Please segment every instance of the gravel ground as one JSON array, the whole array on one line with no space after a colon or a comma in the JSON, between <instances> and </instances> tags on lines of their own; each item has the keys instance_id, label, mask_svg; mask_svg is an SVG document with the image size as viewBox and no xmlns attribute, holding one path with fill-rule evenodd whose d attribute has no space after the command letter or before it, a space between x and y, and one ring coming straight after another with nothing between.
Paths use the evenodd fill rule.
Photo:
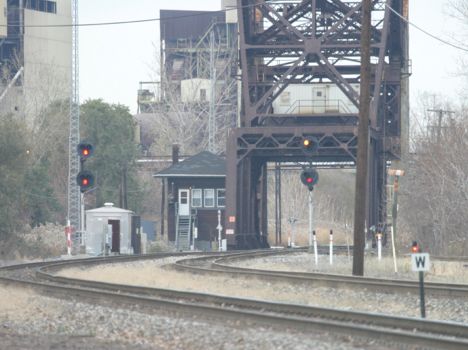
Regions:
<instances>
[{"instance_id":1,"label":"gravel ground","mask_svg":"<svg viewBox=\"0 0 468 350\"><path fill-rule=\"evenodd\" d=\"M352 271L352 257L341 255L333 257L333 264L330 264L329 255L321 255L318 259L318 265L315 265L315 261L313 253L301 252L285 255L278 255L235 262L236 266L251 268L286 271L334 273L351 275ZM397 272L395 272L393 260L391 256L385 256L379 261L375 255L368 254L365 258L364 272L366 277L397 279L418 280L418 274L411 270L411 259L409 254L405 256L401 256L397 258ZM468 284L468 262L460 262L438 261L431 260L431 270L425 274L425 281L449 283L461 283Z\"/></svg>"},{"instance_id":2,"label":"gravel ground","mask_svg":"<svg viewBox=\"0 0 468 350\"><path fill-rule=\"evenodd\" d=\"M50 298L17 288L0 286L0 349L218 349L375 349L379 350L405 348L394 344L377 343L373 340L356 338L320 332L306 334L285 329L274 329L253 324L247 330L244 322L201 318L194 315L172 313L167 311L158 311L150 315L134 311L89 305L72 300L67 301ZM316 288L278 283L267 283L253 279L214 277L187 274L165 269L162 265L174 262L172 258L157 260L107 265L86 269L70 269L63 271L62 275L113 282L123 282L156 287L202 291L219 294L337 308L395 314L405 316L419 317L418 297L410 294L399 295L318 287ZM462 299L426 298L427 317L468 323L468 301ZM311 258L310 254L296 254L292 256L278 256L258 259L245 264L249 266L299 270L298 266L310 266ZM350 266L346 258L337 258L333 270L346 273ZM380 277L394 277L391 267L386 275L380 267ZM328 261L328 257L321 257L321 263Z\"/></svg>"},{"instance_id":3,"label":"gravel ground","mask_svg":"<svg viewBox=\"0 0 468 350\"><path fill-rule=\"evenodd\" d=\"M159 311L152 315L121 309L114 309L86 304L74 301L67 301L50 298L39 295L34 292L4 286L0 291L0 349L137 349L252 349L324 349L378 349L382 350L404 348L359 338L332 335L326 332L318 332L305 334L286 329L274 329L257 325L250 325L236 321L200 318L195 315L188 315Z\"/></svg>"},{"instance_id":4,"label":"gravel ground","mask_svg":"<svg viewBox=\"0 0 468 350\"><path fill-rule=\"evenodd\" d=\"M83 269L76 268L63 270L59 275L92 280L99 280L114 283L129 283L134 285L194 291L264 300L270 300L314 306L336 308L355 311L374 312L411 317L420 317L419 300L419 294L398 294L348 289L337 289L326 287L316 287L302 284L272 283L252 278L231 278L219 276L205 276L179 272L168 269L162 268L163 265L173 262L173 258L159 260L145 261L100 266ZM426 294L426 315L428 319L443 320L468 323L468 298L460 298L430 297ZM307 266L313 266L311 254L300 253L289 256L276 256L256 259L242 264L247 267L280 268L284 270L300 270ZM388 269L374 263L373 270L368 271L376 274L380 277L394 278L393 265ZM346 257L336 258L332 271L346 273L350 268ZM328 257L323 256L321 265L324 270L329 270L329 264L323 263ZM411 278L417 281L417 274L412 272ZM452 272L456 274L456 268Z\"/></svg>"}]
</instances>

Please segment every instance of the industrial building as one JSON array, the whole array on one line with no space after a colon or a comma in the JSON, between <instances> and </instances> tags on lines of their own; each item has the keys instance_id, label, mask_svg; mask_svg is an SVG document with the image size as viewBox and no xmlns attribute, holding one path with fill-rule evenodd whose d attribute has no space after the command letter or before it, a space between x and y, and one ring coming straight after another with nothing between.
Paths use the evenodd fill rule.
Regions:
<instances>
[{"instance_id":1,"label":"industrial building","mask_svg":"<svg viewBox=\"0 0 468 350\"><path fill-rule=\"evenodd\" d=\"M66 98L70 96L72 53L72 26L54 27L48 27L43 25L71 25L71 0L0 0L0 113L6 113L11 112L30 120L53 100Z\"/></svg>"},{"instance_id":2,"label":"industrial building","mask_svg":"<svg viewBox=\"0 0 468 350\"><path fill-rule=\"evenodd\" d=\"M186 114L187 118L196 117L206 124L206 135L200 135L209 151L219 154L225 150L226 127L234 127L238 116L238 97L239 85L237 77L238 73L237 10L226 10L236 7L235 1L222 1L223 11L160 10L160 62L156 70L160 71L161 80L156 82L141 82L138 92L138 114L136 118L141 128L142 140L145 140L145 125L148 120L158 120L162 114ZM147 150L149 145L142 143L142 149ZM195 152L203 150L198 148Z\"/></svg>"}]
</instances>

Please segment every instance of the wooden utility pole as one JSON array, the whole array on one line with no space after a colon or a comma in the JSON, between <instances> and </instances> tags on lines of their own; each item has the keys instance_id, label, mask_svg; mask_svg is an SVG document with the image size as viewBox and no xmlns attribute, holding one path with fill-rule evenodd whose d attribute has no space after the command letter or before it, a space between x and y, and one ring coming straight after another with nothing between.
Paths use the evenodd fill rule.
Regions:
<instances>
[{"instance_id":1,"label":"wooden utility pole","mask_svg":"<svg viewBox=\"0 0 468 350\"><path fill-rule=\"evenodd\" d=\"M442 123L442 119L444 114L453 114L456 112L447 110L439 109L428 109L427 111L433 112L437 112L438 114L438 123L436 129L437 127L437 140L436 138L438 145L441 141L441 137Z\"/></svg>"},{"instance_id":2,"label":"wooden utility pole","mask_svg":"<svg viewBox=\"0 0 468 350\"><path fill-rule=\"evenodd\" d=\"M367 188L368 184L367 180L368 166L369 123L370 99L370 40L371 18L371 0L362 0L361 50L360 87L359 122L358 133L357 167L356 172L355 204L354 225L353 273L353 275L363 276L364 272L364 254Z\"/></svg>"},{"instance_id":3,"label":"wooden utility pole","mask_svg":"<svg viewBox=\"0 0 468 350\"><path fill-rule=\"evenodd\" d=\"M122 167L121 180L120 189L119 200L119 204L120 208L127 209L128 209L127 196L127 169L126 165Z\"/></svg>"}]
</instances>

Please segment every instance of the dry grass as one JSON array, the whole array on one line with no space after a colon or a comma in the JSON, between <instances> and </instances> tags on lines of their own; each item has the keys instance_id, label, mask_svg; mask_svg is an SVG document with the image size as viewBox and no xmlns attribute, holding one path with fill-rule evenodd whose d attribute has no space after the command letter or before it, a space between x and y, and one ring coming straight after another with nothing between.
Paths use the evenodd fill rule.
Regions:
<instances>
[{"instance_id":1,"label":"dry grass","mask_svg":"<svg viewBox=\"0 0 468 350\"><path fill-rule=\"evenodd\" d=\"M32 229L27 225L22 231L6 240L0 240L0 260L6 260L16 261L31 260L45 258L57 257L66 253L66 238L64 232L64 226L52 224L49 223Z\"/></svg>"},{"instance_id":2,"label":"dry grass","mask_svg":"<svg viewBox=\"0 0 468 350\"><path fill-rule=\"evenodd\" d=\"M320 245L328 244L330 237L330 230L334 231L333 232L333 240L334 244L340 245L344 245L348 244L352 245L353 237L352 233L349 229L347 230L343 226L338 224L322 223L318 222L315 228L317 243ZM309 246L309 238L308 227L306 223L301 225L297 225L296 229L295 238L295 242L296 246ZM282 235L282 245L286 246L288 241L288 237L292 238L292 234L289 229ZM274 237L273 235L270 236L271 244L274 240Z\"/></svg>"},{"instance_id":3,"label":"dry grass","mask_svg":"<svg viewBox=\"0 0 468 350\"><path fill-rule=\"evenodd\" d=\"M157 235L155 240L153 241L147 241L147 253L167 252L171 252L176 251L175 246L175 245L159 235Z\"/></svg>"},{"instance_id":4,"label":"dry grass","mask_svg":"<svg viewBox=\"0 0 468 350\"><path fill-rule=\"evenodd\" d=\"M318 272L336 274L341 274L352 275L352 256L334 256L332 265L330 264L329 255L320 255L316 266L313 253L298 253L287 257L282 256L262 258L238 263L237 265L252 268L287 271ZM380 260L374 255L366 255L365 260L364 273L366 277L418 280L418 273L411 271L411 259L409 255L401 256L397 256L397 273L395 273L393 258L390 256L385 256ZM425 274L427 281L434 281L452 283L461 283L468 284L468 262L462 262L431 261L431 270Z\"/></svg>"},{"instance_id":5,"label":"dry grass","mask_svg":"<svg viewBox=\"0 0 468 350\"><path fill-rule=\"evenodd\" d=\"M375 293L366 294L367 299L363 299L362 291L342 288L333 292L333 288L296 284L264 281L253 278L196 275L174 271L169 269L163 268L162 264L172 262L175 258L168 258L161 261L144 261L132 263L106 265L94 267L84 270L77 268L63 270L59 274L63 276L114 283L130 283L134 285L209 293L264 300L273 300L281 302L291 302L325 307L351 309L358 311L381 312L391 312L399 315L418 316L417 295L400 298L397 294ZM289 264L281 260L281 256L259 259L250 262L250 267L258 267L263 265L270 269L282 267L297 270L306 266L313 266L313 255L300 253ZM391 259L387 258L377 265L375 260L369 259L365 269L378 277L394 277ZM351 264L346 257L336 257L336 264L331 267L328 263L327 256L320 256L320 271L349 273ZM461 282L456 267L451 264L443 271L444 275ZM399 265L402 274L407 273L409 263L405 260L410 258L401 258ZM453 315L437 314L431 311L430 317L450 320ZM408 276L413 280L417 280L417 274L411 272ZM462 280L468 281L466 272ZM442 271L437 267L434 272Z\"/></svg>"},{"instance_id":6,"label":"dry grass","mask_svg":"<svg viewBox=\"0 0 468 350\"><path fill-rule=\"evenodd\" d=\"M27 289L8 286L3 286L0 289L0 308L1 320L28 322L31 318L31 313L43 316L45 318L55 313L60 308L55 302L44 304L39 301L39 296L35 291Z\"/></svg>"}]
</instances>

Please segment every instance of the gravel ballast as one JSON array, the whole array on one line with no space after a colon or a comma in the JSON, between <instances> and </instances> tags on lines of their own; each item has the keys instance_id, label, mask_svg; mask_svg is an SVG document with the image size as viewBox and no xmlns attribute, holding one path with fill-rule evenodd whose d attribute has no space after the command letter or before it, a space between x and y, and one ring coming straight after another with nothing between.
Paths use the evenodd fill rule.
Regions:
<instances>
[{"instance_id":1,"label":"gravel ballast","mask_svg":"<svg viewBox=\"0 0 468 350\"><path fill-rule=\"evenodd\" d=\"M246 326L245 322L201 318L196 315L182 314L166 311L158 311L151 315L135 311L91 305L74 300L59 300L18 288L0 286L0 349L171 349L357 349L392 349L405 348L394 344L388 345L369 340L321 332L305 334L291 330L254 325ZM282 283L267 283L255 279L215 277L176 272L162 267L176 259L166 259L106 265L84 269L69 269L62 271L62 275L92 280L195 291L250 298L362 311L368 311L414 317L419 317L419 296L408 294L394 294L319 287L315 288L289 285ZM427 315L429 319L468 322L468 303L464 299L426 298ZM246 266L301 270L296 266L305 266L305 261L312 258L309 254L301 253L285 256L274 256L241 263ZM334 267L336 273L350 269L346 257L337 258Z\"/></svg>"},{"instance_id":2,"label":"gravel ballast","mask_svg":"<svg viewBox=\"0 0 468 350\"><path fill-rule=\"evenodd\" d=\"M335 288L273 282L267 282L253 278L193 275L189 273L182 273L161 267L178 259L169 258L167 259L105 265L84 269L72 268L61 271L59 275L83 279L96 280L114 283L128 283L134 285L192 291L200 291L208 293L265 300L270 300L314 306L335 308L347 310L382 313L408 317L420 317L419 300L419 295L410 293L398 294L369 291L365 289L355 290L351 289ZM468 323L468 298L460 298L432 297L426 296L426 318L436 320L443 320ZM259 268L280 269L284 271L303 270L308 266L314 266L312 255L305 253L266 257L240 262L243 267ZM335 257L335 262L331 269L336 273L348 273L350 263L346 257ZM393 263L390 268L385 268L374 263L374 270L369 272L383 278L396 278L392 269ZM330 266L325 263L327 257L321 256L321 268L326 272L330 272ZM411 277L417 282L417 273L410 274L401 269L403 275ZM311 267L310 270L318 270L314 267ZM372 265L369 257L368 262Z\"/></svg>"},{"instance_id":3,"label":"gravel ballast","mask_svg":"<svg viewBox=\"0 0 468 350\"><path fill-rule=\"evenodd\" d=\"M1 340L0 349L143 349L301 349L339 349L395 349L384 344L369 340L330 334L326 332L304 333L286 329L270 328L238 321L200 318L196 315L180 314L167 311L157 311L156 315L149 315L144 313L122 309L114 309L82 303L73 300L67 301L45 297L32 292L12 287L3 287L0 292L0 334Z\"/></svg>"}]
</instances>

